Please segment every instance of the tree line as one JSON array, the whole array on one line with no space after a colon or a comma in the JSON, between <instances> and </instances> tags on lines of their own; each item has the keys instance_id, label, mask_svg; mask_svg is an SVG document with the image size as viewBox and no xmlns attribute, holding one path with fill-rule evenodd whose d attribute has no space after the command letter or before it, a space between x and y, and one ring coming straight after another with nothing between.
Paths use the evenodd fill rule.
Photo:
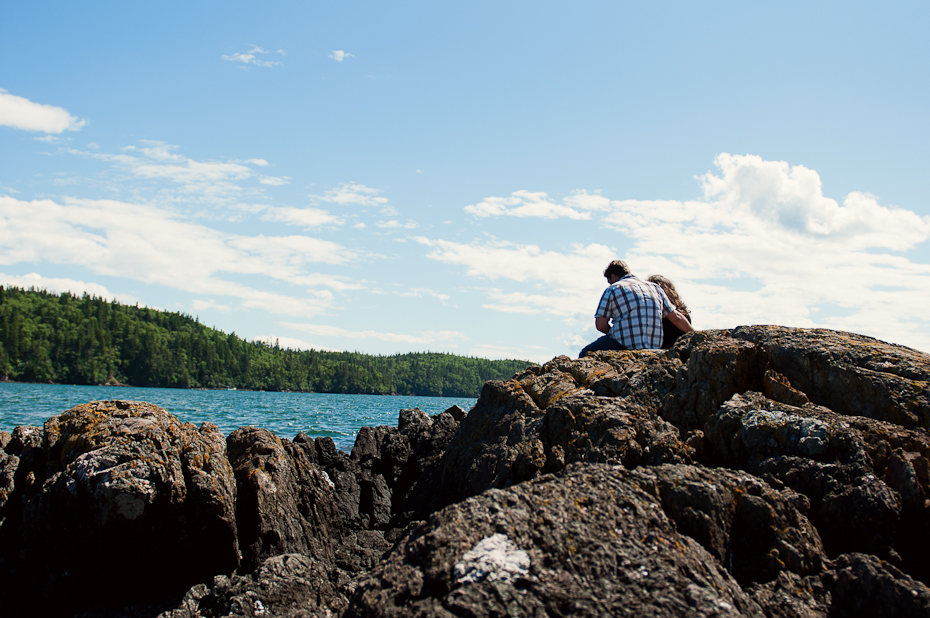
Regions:
<instances>
[{"instance_id":1,"label":"tree line","mask_svg":"<svg viewBox=\"0 0 930 618\"><path fill-rule=\"evenodd\" d=\"M477 397L485 380L507 379L533 363L520 360L493 360L430 352L377 356L358 353L283 349L276 342L248 341L204 325L189 315L127 305L88 295L57 294L42 290L0 286L0 377L4 380L77 384L125 384L135 386L194 388L232 388L256 390L464 397Z\"/></svg>"}]
</instances>

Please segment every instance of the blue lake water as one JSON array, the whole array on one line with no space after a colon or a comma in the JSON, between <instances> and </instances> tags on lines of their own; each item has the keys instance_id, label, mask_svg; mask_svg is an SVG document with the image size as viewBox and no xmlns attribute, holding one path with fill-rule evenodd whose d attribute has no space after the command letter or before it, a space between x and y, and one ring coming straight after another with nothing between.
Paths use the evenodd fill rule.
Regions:
<instances>
[{"instance_id":1,"label":"blue lake water","mask_svg":"<svg viewBox=\"0 0 930 618\"><path fill-rule=\"evenodd\" d=\"M351 451L358 430L364 426L397 425L400 410L417 407L433 416L456 404L469 411L477 399L464 398L359 395L241 391L206 391L202 390L9 383L0 383L0 430L10 432L15 426L26 425L41 426L47 418L61 413L78 404L98 400L127 400L144 401L158 405L185 422L199 424L206 421L214 423L227 435L239 427L252 426L267 428L280 437L292 439L302 430L311 437L331 436L340 450Z\"/></svg>"}]
</instances>

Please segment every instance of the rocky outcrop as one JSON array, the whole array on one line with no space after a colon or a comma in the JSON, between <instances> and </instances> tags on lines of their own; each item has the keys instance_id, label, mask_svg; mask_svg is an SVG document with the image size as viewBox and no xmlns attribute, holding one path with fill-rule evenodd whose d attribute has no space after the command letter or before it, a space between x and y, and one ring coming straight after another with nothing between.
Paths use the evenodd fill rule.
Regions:
<instances>
[{"instance_id":1,"label":"rocky outcrop","mask_svg":"<svg viewBox=\"0 0 930 618\"><path fill-rule=\"evenodd\" d=\"M197 616L542 615L695 615L800 616L930 616L930 356L851 333L766 326L686 334L669 351L601 352L580 360L559 357L502 382L488 382L473 410L452 409L432 418L418 410L401 410L397 427L363 428L350 454L338 451L330 438L281 438L259 428L242 428L223 441L209 425L197 430L144 403L100 402L52 418L43 428L21 428L0 436L0 613L31 606L48 593L73 594L67 608L85 607L102 594L92 586L99 570L121 584L114 605L151 594L128 574L146 568L163 593L170 583L173 596L133 615ZM184 566L166 579L163 555L170 550ZM73 572L81 574L85 588L75 588ZM164 530L155 528L147 514L156 514Z\"/></svg>"},{"instance_id":2,"label":"rocky outcrop","mask_svg":"<svg viewBox=\"0 0 930 618\"><path fill-rule=\"evenodd\" d=\"M208 422L199 428L183 423L154 405L136 402L97 402L81 405L46 421L44 428L17 428L5 450L19 461L15 474L24 480L11 495L21 508L12 514L9 501L2 532L4 542L2 584L4 614L14 615L17 611L33 614L67 613L103 599L121 603L159 596L167 589L180 589L216 573L232 571L238 565L237 534L235 512L236 486L226 452L225 437Z\"/></svg>"},{"instance_id":3,"label":"rocky outcrop","mask_svg":"<svg viewBox=\"0 0 930 618\"><path fill-rule=\"evenodd\" d=\"M677 533L675 524L665 515L658 500L642 489L623 467L595 464L571 468L559 476L545 475L533 481L501 490L493 489L440 511L399 545L379 566L360 580L347 616L600 616L625 614L637 616L679 616L683 615L762 616L761 611L712 556L693 539Z\"/></svg>"},{"instance_id":4,"label":"rocky outcrop","mask_svg":"<svg viewBox=\"0 0 930 618\"><path fill-rule=\"evenodd\" d=\"M305 554L326 563L332 562L334 553L331 540L341 538L342 520L339 516L334 485L325 473L311 463L304 450L264 429L248 427L233 431L227 440L229 459L235 473L237 487L236 518L242 555L242 571L251 572L266 558L287 553Z\"/></svg>"}]
</instances>

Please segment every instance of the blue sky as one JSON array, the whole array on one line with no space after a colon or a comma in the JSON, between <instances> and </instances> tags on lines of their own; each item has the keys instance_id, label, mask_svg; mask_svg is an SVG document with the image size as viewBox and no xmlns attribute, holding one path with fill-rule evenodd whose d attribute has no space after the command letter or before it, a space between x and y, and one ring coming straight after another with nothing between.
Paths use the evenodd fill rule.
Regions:
<instances>
[{"instance_id":1,"label":"blue sky","mask_svg":"<svg viewBox=\"0 0 930 618\"><path fill-rule=\"evenodd\" d=\"M605 283L601 273L611 259L624 258L639 276L660 273L675 281L699 329L765 324L849 330L930 351L930 207L926 182L930 168L928 3L554 2L278 2L36 3L0 4L0 283L84 292L197 316L204 323L250 339L278 339L285 346L385 354L426 350L541 361L576 352L596 335L592 314Z\"/></svg>"}]
</instances>

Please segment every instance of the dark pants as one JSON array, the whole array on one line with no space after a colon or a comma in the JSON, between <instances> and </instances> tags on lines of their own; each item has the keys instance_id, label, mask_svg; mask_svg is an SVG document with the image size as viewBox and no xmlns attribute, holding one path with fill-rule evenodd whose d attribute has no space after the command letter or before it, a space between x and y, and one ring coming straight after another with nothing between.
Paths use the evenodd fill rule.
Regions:
<instances>
[{"instance_id":1,"label":"dark pants","mask_svg":"<svg viewBox=\"0 0 930 618\"><path fill-rule=\"evenodd\" d=\"M579 354L579 358L585 357L588 353L598 351L612 351L625 350L625 347L613 338L608 335L604 335L593 342L584 347Z\"/></svg>"}]
</instances>

